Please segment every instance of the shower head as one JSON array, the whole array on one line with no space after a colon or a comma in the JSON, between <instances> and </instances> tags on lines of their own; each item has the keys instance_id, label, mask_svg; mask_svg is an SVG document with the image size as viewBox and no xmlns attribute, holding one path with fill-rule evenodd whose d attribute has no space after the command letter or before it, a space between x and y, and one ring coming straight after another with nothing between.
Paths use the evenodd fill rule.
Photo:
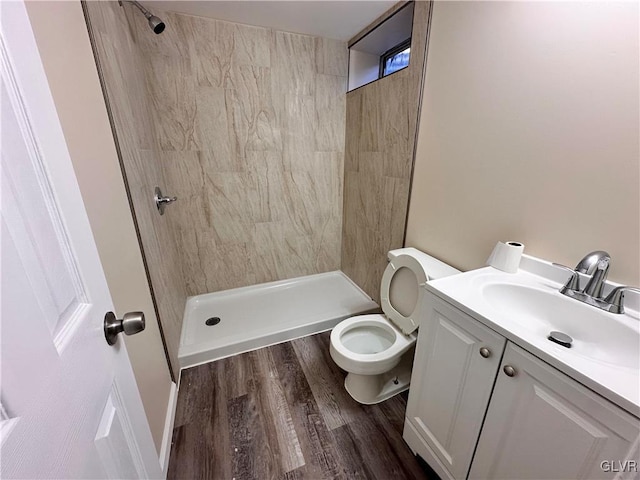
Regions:
<instances>
[{"instance_id":1,"label":"shower head","mask_svg":"<svg viewBox=\"0 0 640 480\"><path fill-rule=\"evenodd\" d=\"M165 25L163 21L158 17L154 15L149 15L151 16L147 17L150 28L155 32L153 33L159 34L163 32L165 28Z\"/></svg>"},{"instance_id":2,"label":"shower head","mask_svg":"<svg viewBox=\"0 0 640 480\"><path fill-rule=\"evenodd\" d=\"M140 3L135 0L119 0L120 6L123 6L123 1L130 3L137 7L143 14L148 21L150 27L154 33L159 34L163 32L165 28L164 22L158 17L152 14L144 7Z\"/></svg>"}]
</instances>

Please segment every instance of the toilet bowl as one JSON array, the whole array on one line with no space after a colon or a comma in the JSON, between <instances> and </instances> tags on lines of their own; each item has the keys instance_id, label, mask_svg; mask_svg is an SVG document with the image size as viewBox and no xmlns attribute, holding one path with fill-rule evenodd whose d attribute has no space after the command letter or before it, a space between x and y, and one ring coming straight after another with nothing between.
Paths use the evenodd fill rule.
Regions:
<instances>
[{"instance_id":1,"label":"toilet bowl","mask_svg":"<svg viewBox=\"0 0 640 480\"><path fill-rule=\"evenodd\" d=\"M409 388L417 331L422 319L424 287L427 281L459 273L456 269L414 248L403 248L388 252L389 263L381 280L381 304L384 314L370 314L351 317L339 323L331 332L330 353L336 364L348 373L345 379L345 389L357 402L364 404L375 404L387 399Z\"/></svg>"}]
</instances>

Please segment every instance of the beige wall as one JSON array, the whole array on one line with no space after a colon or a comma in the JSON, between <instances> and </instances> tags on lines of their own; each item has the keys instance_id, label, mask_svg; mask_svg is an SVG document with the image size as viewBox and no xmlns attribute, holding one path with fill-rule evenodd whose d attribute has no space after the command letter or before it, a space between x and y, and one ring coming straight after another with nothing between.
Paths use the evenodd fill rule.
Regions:
<instances>
[{"instance_id":1,"label":"beige wall","mask_svg":"<svg viewBox=\"0 0 640 480\"><path fill-rule=\"evenodd\" d=\"M147 322L145 331L135 336L126 338L126 344L157 450L160 450L171 385L171 381L133 223L90 44L80 2L26 2L27 8L85 204L113 301L118 315L133 310L145 311Z\"/></svg>"},{"instance_id":2,"label":"beige wall","mask_svg":"<svg viewBox=\"0 0 640 480\"><path fill-rule=\"evenodd\" d=\"M415 2L410 65L405 69L347 93L347 114L342 245L342 270L370 296L378 302L381 277L387 263L387 251L402 247L403 243L413 160L413 156L424 66L424 58L430 6L430 2Z\"/></svg>"},{"instance_id":3,"label":"beige wall","mask_svg":"<svg viewBox=\"0 0 640 480\"><path fill-rule=\"evenodd\" d=\"M603 249L612 253L611 280L636 285L640 284L640 212L638 3L601 2L581 3L511 2L440 2L435 5L406 244L420 248L464 270L482 266L497 240L517 240L526 243L525 253L573 266L590 250Z\"/></svg>"},{"instance_id":4,"label":"beige wall","mask_svg":"<svg viewBox=\"0 0 640 480\"><path fill-rule=\"evenodd\" d=\"M164 176L160 147L156 141L156 118L150 109L151 99L145 78L144 65L146 60L142 53L137 35L156 36L146 25L137 25L136 20L147 21L130 3L121 8L116 1L90 1L86 3L97 50L97 56L103 75L121 154L142 243L144 250L166 344L176 377L180 366L177 360L186 295L184 279L172 220L179 214L173 205L166 209L164 216L159 215L153 200L155 186L159 186L165 194L173 193ZM169 112L162 112L166 116L171 116Z\"/></svg>"},{"instance_id":5,"label":"beige wall","mask_svg":"<svg viewBox=\"0 0 640 480\"><path fill-rule=\"evenodd\" d=\"M168 195L178 195L179 201L168 209L175 233L188 294L193 295L339 269L344 145L347 51L345 42L192 16L156 11L166 23L166 30L159 36L151 34L143 16L135 16L135 32L144 53L146 75Z\"/></svg>"}]
</instances>

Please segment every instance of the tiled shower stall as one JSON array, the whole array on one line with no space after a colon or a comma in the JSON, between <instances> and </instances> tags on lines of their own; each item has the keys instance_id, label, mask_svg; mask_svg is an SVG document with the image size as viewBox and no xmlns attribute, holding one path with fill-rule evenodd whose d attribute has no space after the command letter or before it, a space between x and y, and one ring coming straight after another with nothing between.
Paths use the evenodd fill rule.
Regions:
<instances>
[{"instance_id":1,"label":"tiled shower stall","mask_svg":"<svg viewBox=\"0 0 640 480\"><path fill-rule=\"evenodd\" d=\"M415 2L411 65L407 69L346 94L348 49L347 42L157 10L167 26L162 35L154 35L131 5L114 2L87 1L85 8L142 246L169 358L175 372L179 368L178 355L185 303L190 296L342 269L361 288L377 302L379 281L386 262L386 251L403 246L418 109L415 99L421 93L430 3ZM179 199L160 217L153 202L154 186Z\"/></svg>"}]
</instances>

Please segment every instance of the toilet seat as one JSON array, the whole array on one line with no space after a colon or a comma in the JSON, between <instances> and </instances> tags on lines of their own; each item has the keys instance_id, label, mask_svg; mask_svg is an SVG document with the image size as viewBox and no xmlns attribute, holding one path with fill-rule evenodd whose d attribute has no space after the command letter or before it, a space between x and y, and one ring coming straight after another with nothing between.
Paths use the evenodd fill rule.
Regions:
<instances>
[{"instance_id":1,"label":"toilet seat","mask_svg":"<svg viewBox=\"0 0 640 480\"><path fill-rule=\"evenodd\" d=\"M425 286L428 279L427 272L427 266L422 263L416 256L408 255L400 255L390 259L389 263L382 276L380 293L382 310L390 321L394 323L405 335L412 333L418 328L420 321L417 317L421 309L422 300L425 291L423 287ZM416 278L418 291L416 304L412 312L406 316L403 315L394 308L390 301L390 293L391 283L394 276L401 268L407 268L412 271Z\"/></svg>"},{"instance_id":2,"label":"toilet seat","mask_svg":"<svg viewBox=\"0 0 640 480\"><path fill-rule=\"evenodd\" d=\"M354 373L370 375L384 372L392 368L399 360L402 354L416 343L416 335L406 336L393 325L381 314L370 314L351 317L341 322L331 331L331 354L334 360L343 369ZM374 353L359 353L349 348L343 339L356 329L362 329L361 335L373 340L378 334L392 339L388 346Z\"/></svg>"}]
</instances>

